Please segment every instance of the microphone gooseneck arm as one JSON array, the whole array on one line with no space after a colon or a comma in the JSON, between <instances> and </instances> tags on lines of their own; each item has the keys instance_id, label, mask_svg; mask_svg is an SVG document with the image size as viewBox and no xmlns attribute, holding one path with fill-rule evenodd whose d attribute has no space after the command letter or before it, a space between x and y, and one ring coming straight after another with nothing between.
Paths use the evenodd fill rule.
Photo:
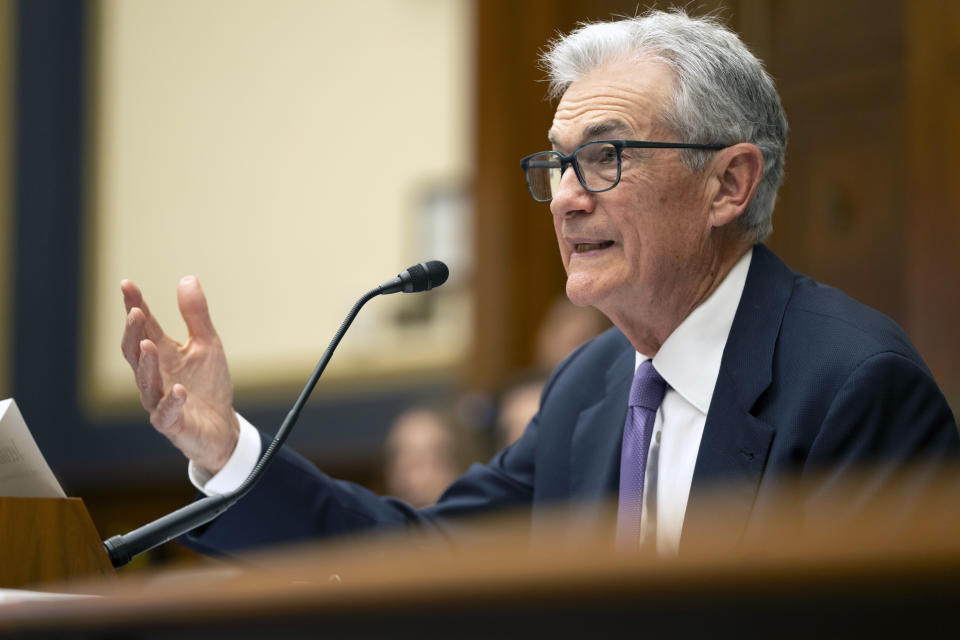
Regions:
<instances>
[{"instance_id":1,"label":"microphone gooseneck arm","mask_svg":"<svg viewBox=\"0 0 960 640\"><path fill-rule=\"evenodd\" d=\"M259 480L279 448L283 445L336 348L362 307L375 296L403 291L408 292L424 291L441 285L447 280L448 272L446 265L436 260L412 266L393 279L366 293L355 303L331 341L303 390L284 420L273 439L247 478L234 490L225 494L205 497L128 533L111 537L103 543L114 568L124 566L135 556L163 544L216 518L247 494Z\"/></svg>"}]
</instances>

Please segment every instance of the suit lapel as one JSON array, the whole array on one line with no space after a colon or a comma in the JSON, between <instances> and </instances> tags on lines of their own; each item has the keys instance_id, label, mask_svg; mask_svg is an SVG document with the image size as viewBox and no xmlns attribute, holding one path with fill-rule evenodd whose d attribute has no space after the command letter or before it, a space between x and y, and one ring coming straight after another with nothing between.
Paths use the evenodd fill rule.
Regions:
<instances>
[{"instance_id":1,"label":"suit lapel","mask_svg":"<svg viewBox=\"0 0 960 640\"><path fill-rule=\"evenodd\" d=\"M749 519L775 431L773 427L754 417L738 403L734 392L735 380L721 369L701 441L684 520L681 544L694 532L698 535L709 535L712 543L727 547L738 542ZM721 534L728 539L719 540Z\"/></svg>"},{"instance_id":2,"label":"suit lapel","mask_svg":"<svg viewBox=\"0 0 960 640\"><path fill-rule=\"evenodd\" d=\"M578 417L573 431L570 466L570 495L575 500L605 497L615 490L619 481L619 458L623 427L625 421L629 392L635 366L635 352L628 347L607 372L605 383L605 393L599 402L583 410Z\"/></svg>"},{"instance_id":3,"label":"suit lapel","mask_svg":"<svg viewBox=\"0 0 960 640\"><path fill-rule=\"evenodd\" d=\"M784 312L792 290L794 274L763 245L756 245L744 289L724 351L696 462L684 524L682 541L693 530L711 526L708 520L722 512L725 532L730 535L732 544L737 541L748 521L776 428L751 415L754 403L771 384L774 352Z\"/></svg>"}]
</instances>

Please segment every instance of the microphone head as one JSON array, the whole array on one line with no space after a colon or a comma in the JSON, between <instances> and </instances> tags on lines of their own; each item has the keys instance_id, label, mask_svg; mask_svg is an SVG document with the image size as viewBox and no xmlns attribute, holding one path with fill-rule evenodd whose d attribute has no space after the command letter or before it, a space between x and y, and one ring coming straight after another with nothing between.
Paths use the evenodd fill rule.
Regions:
<instances>
[{"instance_id":1,"label":"microphone head","mask_svg":"<svg viewBox=\"0 0 960 640\"><path fill-rule=\"evenodd\" d=\"M441 261L432 260L424 263L419 263L412 266L398 276L404 281L403 292L415 292L426 291L444 284L448 278L449 274L448 267Z\"/></svg>"}]
</instances>

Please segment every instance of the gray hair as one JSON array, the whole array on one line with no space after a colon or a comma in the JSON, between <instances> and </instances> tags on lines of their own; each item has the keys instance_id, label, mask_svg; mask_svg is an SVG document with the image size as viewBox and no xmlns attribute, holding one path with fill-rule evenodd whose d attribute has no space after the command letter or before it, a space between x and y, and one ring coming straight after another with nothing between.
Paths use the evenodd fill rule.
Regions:
<instances>
[{"instance_id":1,"label":"gray hair","mask_svg":"<svg viewBox=\"0 0 960 640\"><path fill-rule=\"evenodd\" d=\"M610 22L582 24L574 31L551 42L540 58L549 76L551 98L559 98L571 84L589 72L611 61L634 58L665 63L671 70L675 79L674 95L661 117L664 124L680 136L682 142L733 144L744 141L754 144L762 153L764 165L763 176L756 193L739 220L740 227L757 242L763 241L772 231L772 215L778 189L783 179L787 133L787 120L772 79L762 65L737 36L713 16L690 17L682 9L668 11L650 11L641 16ZM710 155L700 150L684 150L682 159L691 170L702 172Z\"/></svg>"}]
</instances>

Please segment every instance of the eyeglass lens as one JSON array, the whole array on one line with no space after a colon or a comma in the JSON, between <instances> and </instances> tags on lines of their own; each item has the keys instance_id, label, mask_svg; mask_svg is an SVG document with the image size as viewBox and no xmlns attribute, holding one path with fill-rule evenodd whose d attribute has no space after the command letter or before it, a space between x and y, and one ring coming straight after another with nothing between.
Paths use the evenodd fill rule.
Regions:
<instances>
[{"instance_id":1,"label":"eyeglass lens","mask_svg":"<svg viewBox=\"0 0 960 640\"><path fill-rule=\"evenodd\" d=\"M620 171L618 150L614 145L604 142L587 143L575 151L573 159L579 169L582 185L589 191L603 191L609 189L617 183ZM532 196L539 201L550 201L558 191L562 175L562 162L560 154L553 152L544 152L530 157L526 167L526 177Z\"/></svg>"}]
</instances>

